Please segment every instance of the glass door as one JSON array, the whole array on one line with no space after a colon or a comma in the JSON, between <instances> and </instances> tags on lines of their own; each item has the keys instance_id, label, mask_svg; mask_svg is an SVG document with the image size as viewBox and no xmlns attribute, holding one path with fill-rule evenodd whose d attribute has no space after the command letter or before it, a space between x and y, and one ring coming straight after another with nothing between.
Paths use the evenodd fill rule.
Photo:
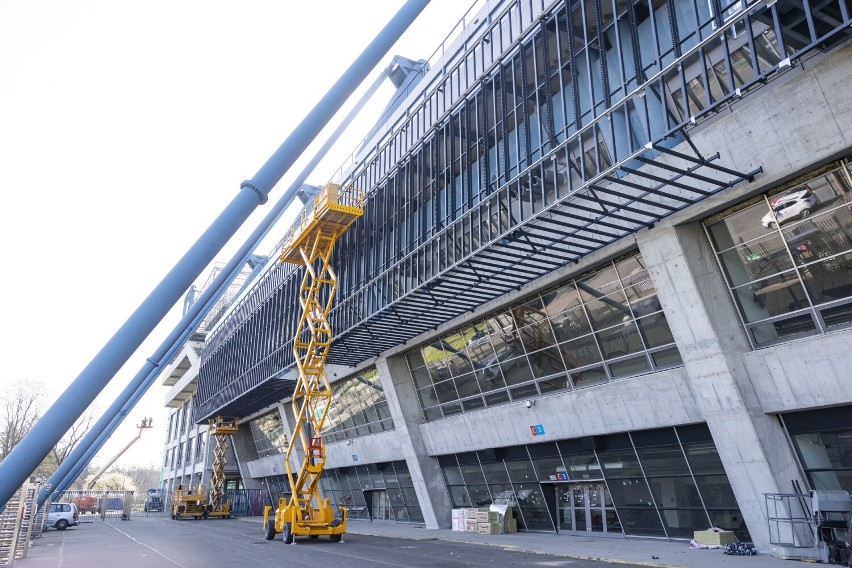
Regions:
<instances>
[{"instance_id":1,"label":"glass door","mask_svg":"<svg viewBox=\"0 0 852 568\"><path fill-rule=\"evenodd\" d=\"M605 485L601 483L585 483L579 484L569 483L557 485L556 495L559 530L568 534L597 536L614 535L620 536L623 534L610 496Z\"/></svg>"},{"instance_id":2,"label":"glass door","mask_svg":"<svg viewBox=\"0 0 852 568\"><path fill-rule=\"evenodd\" d=\"M372 492L371 498L372 500L372 518L375 520L382 520L391 519L390 508L390 504L387 492L382 490Z\"/></svg>"}]
</instances>

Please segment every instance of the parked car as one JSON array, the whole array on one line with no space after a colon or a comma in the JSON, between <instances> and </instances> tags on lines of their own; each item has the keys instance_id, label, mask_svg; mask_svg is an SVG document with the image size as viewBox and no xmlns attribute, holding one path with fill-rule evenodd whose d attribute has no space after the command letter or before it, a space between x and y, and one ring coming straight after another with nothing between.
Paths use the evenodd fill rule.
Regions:
<instances>
[{"instance_id":1,"label":"parked car","mask_svg":"<svg viewBox=\"0 0 852 568\"><path fill-rule=\"evenodd\" d=\"M811 210L819 204L819 200L809 187L805 186L804 187L790 191L776 198L770 203L772 211L766 214L761 221L762 225L767 228L774 228L776 225L795 218L804 219L810 214Z\"/></svg>"},{"instance_id":2,"label":"parked car","mask_svg":"<svg viewBox=\"0 0 852 568\"><path fill-rule=\"evenodd\" d=\"M59 530L64 530L71 526L79 526L79 516L77 506L73 503L56 502L49 505L47 515L46 526L55 528Z\"/></svg>"}]
</instances>

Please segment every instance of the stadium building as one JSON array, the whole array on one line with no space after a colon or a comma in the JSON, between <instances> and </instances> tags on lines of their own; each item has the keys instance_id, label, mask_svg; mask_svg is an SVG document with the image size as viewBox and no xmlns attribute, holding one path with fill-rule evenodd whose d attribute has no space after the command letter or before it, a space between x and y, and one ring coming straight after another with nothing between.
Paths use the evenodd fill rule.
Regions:
<instances>
[{"instance_id":1,"label":"stadium building","mask_svg":"<svg viewBox=\"0 0 852 568\"><path fill-rule=\"evenodd\" d=\"M323 436L328 452L322 492L357 518L450 527L452 508L504 503L513 506L519 530L590 536L692 538L693 531L718 526L765 547L772 539L765 495L821 489L852 489L852 285L852 22L847 1L601 0L494 0L481 3L465 28L361 148L355 161L335 182L367 191L365 215L339 240L333 262L340 283L331 317L334 341L328 360L335 391ZM206 337L190 407L193 424L221 415L242 419L232 447L242 487L267 489L273 499L288 491L283 459L293 422L289 401L296 381L292 340L298 317L299 268L273 260Z\"/></svg>"}]
</instances>

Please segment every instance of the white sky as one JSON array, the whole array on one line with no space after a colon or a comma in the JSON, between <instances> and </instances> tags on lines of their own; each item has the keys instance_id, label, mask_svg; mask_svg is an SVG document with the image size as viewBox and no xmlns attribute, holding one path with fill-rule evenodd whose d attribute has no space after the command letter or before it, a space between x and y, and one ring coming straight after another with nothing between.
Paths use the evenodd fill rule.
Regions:
<instances>
[{"instance_id":1,"label":"white sky","mask_svg":"<svg viewBox=\"0 0 852 568\"><path fill-rule=\"evenodd\" d=\"M327 0L310 2L287 0L149 0L141 2L106 0L0 0L0 287L3 310L0 325L0 389L19 379L43 381L57 397L77 376L238 192L241 181L252 176L402 4L404 0ZM153 417L154 425L116 465L161 463L166 412L163 406L167 389L158 380L94 461L104 463L136 435L135 425L145 416ZM433 0L379 67L387 66L393 53L416 59L429 57L473 0ZM181 318L176 306L94 403L103 412ZM308 180L319 186L327 181L370 128L369 109ZM225 263L269 209L262 206L215 260ZM371 116L376 117L394 89L388 82L375 98ZM274 204L301 168L297 164L269 196ZM208 269L196 281L200 286L210 274ZM257 251L266 255L271 245Z\"/></svg>"}]
</instances>

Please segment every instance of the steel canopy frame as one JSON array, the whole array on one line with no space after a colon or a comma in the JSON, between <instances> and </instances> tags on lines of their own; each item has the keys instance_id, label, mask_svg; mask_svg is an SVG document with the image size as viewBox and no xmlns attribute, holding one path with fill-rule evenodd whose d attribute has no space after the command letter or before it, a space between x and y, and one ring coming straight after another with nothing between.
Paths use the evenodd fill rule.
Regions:
<instances>
[{"instance_id":1,"label":"steel canopy frame","mask_svg":"<svg viewBox=\"0 0 852 568\"><path fill-rule=\"evenodd\" d=\"M579 261L586 255L685 208L707 197L747 180L752 181L762 168L741 172L716 164L718 153L704 158L683 132L684 139L695 155L687 154L653 143L588 181L563 198L523 222L513 222L474 252L446 268L417 287L341 333L329 355L329 362L353 366L435 328L440 324L551 272L555 268ZM667 177L629 167L637 160L673 174ZM404 263L441 238L437 235L400 261ZM508 202L508 188L504 187L492 195L499 204ZM469 217L477 216L478 210L471 210L443 231L450 231ZM551 256L554 245L564 247L559 257ZM559 217L573 217L578 223L556 222ZM663 155L670 161L659 164L655 157ZM331 313L348 308L343 301ZM685 184L686 179L700 182L703 186ZM364 289L375 286L380 277L365 285ZM646 185L637 182L636 177L653 183ZM609 232L609 227L622 232Z\"/></svg>"},{"instance_id":2,"label":"steel canopy frame","mask_svg":"<svg viewBox=\"0 0 852 568\"><path fill-rule=\"evenodd\" d=\"M252 178L242 183L238 194L120 328L24 438L0 464L0 508L4 507L15 492L108 383L206 267L259 204L265 203L271 190L357 87L426 6L430 0L408 0Z\"/></svg>"}]
</instances>

